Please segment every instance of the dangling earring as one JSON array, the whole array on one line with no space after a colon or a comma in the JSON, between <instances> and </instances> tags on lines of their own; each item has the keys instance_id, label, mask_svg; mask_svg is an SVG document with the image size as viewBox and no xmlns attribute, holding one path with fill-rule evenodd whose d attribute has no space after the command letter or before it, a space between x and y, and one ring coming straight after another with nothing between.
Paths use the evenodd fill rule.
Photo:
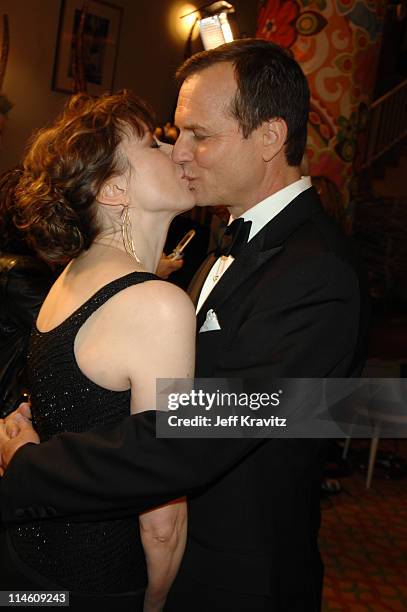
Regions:
<instances>
[{"instance_id":1,"label":"dangling earring","mask_svg":"<svg viewBox=\"0 0 407 612\"><path fill-rule=\"evenodd\" d=\"M141 264L141 261L137 255L135 249L132 234L132 226L130 217L129 212L129 205L123 205L123 209L121 223L121 228L123 244L126 252L130 255L135 259L137 263Z\"/></svg>"}]
</instances>

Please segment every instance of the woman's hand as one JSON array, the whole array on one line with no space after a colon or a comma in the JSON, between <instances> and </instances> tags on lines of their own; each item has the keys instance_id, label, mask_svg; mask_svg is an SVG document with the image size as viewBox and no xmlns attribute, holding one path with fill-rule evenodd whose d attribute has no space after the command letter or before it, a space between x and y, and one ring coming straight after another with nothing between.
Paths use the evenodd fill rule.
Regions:
<instances>
[{"instance_id":1,"label":"woman's hand","mask_svg":"<svg viewBox=\"0 0 407 612\"><path fill-rule=\"evenodd\" d=\"M183 258L175 259L170 257L163 253L161 257L156 271L156 275L163 279L167 279L172 273L179 270L183 265Z\"/></svg>"},{"instance_id":2,"label":"woman's hand","mask_svg":"<svg viewBox=\"0 0 407 612\"><path fill-rule=\"evenodd\" d=\"M14 438L19 433L20 427L23 422L25 422L21 420L21 416L29 425L31 422L31 411L29 402L24 402L19 405L18 409L9 414L5 419L6 428L6 432L10 438Z\"/></svg>"},{"instance_id":3,"label":"woman's hand","mask_svg":"<svg viewBox=\"0 0 407 612\"><path fill-rule=\"evenodd\" d=\"M40 440L31 423L30 417L30 413L28 404L21 404L17 411L13 412L5 419L0 419L0 475L1 477L17 450L22 446L28 443L34 443L38 444Z\"/></svg>"}]
</instances>

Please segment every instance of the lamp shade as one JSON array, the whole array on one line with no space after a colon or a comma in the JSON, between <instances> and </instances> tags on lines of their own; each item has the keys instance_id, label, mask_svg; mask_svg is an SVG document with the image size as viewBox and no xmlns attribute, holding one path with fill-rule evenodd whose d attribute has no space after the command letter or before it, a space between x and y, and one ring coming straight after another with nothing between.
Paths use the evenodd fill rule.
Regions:
<instances>
[{"instance_id":1,"label":"lamp shade","mask_svg":"<svg viewBox=\"0 0 407 612\"><path fill-rule=\"evenodd\" d=\"M200 27L200 33L203 45L205 50L212 49L225 43L233 41L233 34L226 13L221 13L216 15L211 16L201 19L199 23Z\"/></svg>"}]
</instances>

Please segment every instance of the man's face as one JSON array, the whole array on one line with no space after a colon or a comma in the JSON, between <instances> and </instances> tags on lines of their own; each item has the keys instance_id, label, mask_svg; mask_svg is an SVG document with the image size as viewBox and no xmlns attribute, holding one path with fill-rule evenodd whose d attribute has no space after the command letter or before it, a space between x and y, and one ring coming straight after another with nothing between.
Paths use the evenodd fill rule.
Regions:
<instances>
[{"instance_id":1,"label":"man's face","mask_svg":"<svg viewBox=\"0 0 407 612\"><path fill-rule=\"evenodd\" d=\"M258 187L264 176L265 167L262 157L262 137L259 129L254 131L246 140L242 137L237 120L230 115L230 104L236 92L236 84L232 63L219 63L190 76L183 84L180 91L175 117L175 122L181 132L173 150L173 160L183 165L185 174L189 180L189 185L197 205L227 205L233 214L240 214L257 203Z\"/></svg>"}]
</instances>

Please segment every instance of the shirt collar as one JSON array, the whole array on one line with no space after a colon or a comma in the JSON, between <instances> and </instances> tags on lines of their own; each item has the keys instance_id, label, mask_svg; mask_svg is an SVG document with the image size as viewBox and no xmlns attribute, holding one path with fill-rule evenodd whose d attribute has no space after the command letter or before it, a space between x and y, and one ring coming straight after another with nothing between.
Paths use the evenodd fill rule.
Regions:
<instances>
[{"instance_id":1,"label":"shirt collar","mask_svg":"<svg viewBox=\"0 0 407 612\"><path fill-rule=\"evenodd\" d=\"M249 241L268 223L275 217L302 192L309 189L312 185L310 176L305 176L266 198L246 211L241 216L244 220L252 223L249 236ZM229 224L235 219L231 216L229 220Z\"/></svg>"}]
</instances>

